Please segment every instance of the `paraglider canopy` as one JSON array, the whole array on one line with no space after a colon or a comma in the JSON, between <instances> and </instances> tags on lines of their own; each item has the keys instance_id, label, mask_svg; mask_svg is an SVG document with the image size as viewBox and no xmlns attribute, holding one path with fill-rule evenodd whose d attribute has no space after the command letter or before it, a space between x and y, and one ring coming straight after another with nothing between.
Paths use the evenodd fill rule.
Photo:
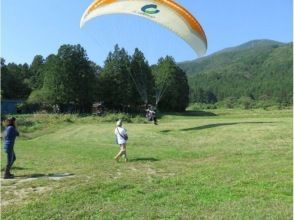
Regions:
<instances>
[{"instance_id":1,"label":"paraglider canopy","mask_svg":"<svg viewBox=\"0 0 294 220\"><path fill-rule=\"evenodd\" d=\"M189 44L199 56L205 55L207 48L207 41L206 36L200 24L190 12L183 7L172 0L95 0L86 10L81 18L80 27L82 27L90 20L95 17L110 14L116 14L120 13L131 14L143 17L159 24L169 29L175 33Z\"/></svg>"}]
</instances>

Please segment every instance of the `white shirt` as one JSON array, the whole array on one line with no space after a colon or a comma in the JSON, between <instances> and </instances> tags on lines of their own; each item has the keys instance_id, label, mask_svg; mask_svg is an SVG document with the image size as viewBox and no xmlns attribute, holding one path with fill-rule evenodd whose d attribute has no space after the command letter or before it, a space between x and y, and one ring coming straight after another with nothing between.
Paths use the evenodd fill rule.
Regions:
<instances>
[{"instance_id":1,"label":"white shirt","mask_svg":"<svg viewBox=\"0 0 294 220\"><path fill-rule=\"evenodd\" d=\"M116 136L117 140L117 143L120 144L125 144L127 142L123 137L127 135L127 132L125 128L120 127L116 127L114 132Z\"/></svg>"}]
</instances>

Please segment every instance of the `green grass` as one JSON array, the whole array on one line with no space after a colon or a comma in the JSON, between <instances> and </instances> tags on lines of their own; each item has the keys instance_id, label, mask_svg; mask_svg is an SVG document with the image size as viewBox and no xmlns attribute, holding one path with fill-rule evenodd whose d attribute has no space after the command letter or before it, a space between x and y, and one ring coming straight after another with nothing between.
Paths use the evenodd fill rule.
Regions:
<instances>
[{"instance_id":1,"label":"green grass","mask_svg":"<svg viewBox=\"0 0 294 220\"><path fill-rule=\"evenodd\" d=\"M22 116L27 123L20 123L20 130L24 132L24 137L17 140L15 149L17 158L13 172L19 177L15 180L2 181L2 219L207 219L292 219L292 193L292 110L275 111L255 110L214 110L209 114L202 112L189 112L183 115L173 114L162 116L158 126L142 123L141 118L131 119L125 125L129 134L128 152L130 163L117 163L112 159L118 151L118 147L114 144L114 122L115 115L108 120L95 117L30 115ZM74 174L59 181L50 179L48 174L69 173ZM6 161L5 155L2 151L2 169ZM26 178L40 176L31 181Z\"/></svg>"}]
</instances>

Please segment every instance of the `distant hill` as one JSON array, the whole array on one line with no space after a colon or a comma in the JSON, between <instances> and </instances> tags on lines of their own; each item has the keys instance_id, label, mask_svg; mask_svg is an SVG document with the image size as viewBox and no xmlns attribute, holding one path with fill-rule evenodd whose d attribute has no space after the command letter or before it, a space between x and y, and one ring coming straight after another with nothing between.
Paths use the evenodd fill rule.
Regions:
<instances>
[{"instance_id":1,"label":"distant hill","mask_svg":"<svg viewBox=\"0 0 294 220\"><path fill-rule=\"evenodd\" d=\"M179 63L179 65L188 75L190 87L190 97L192 102L204 102L209 103L219 101L229 97L239 98L242 97L249 97L255 100L259 100L263 99L286 103L292 103L293 79L293 43L286 44L269 40L256 40L245 43L239 46L225 49L206 57L191 61Z\"/></svg>"}]
</instances>

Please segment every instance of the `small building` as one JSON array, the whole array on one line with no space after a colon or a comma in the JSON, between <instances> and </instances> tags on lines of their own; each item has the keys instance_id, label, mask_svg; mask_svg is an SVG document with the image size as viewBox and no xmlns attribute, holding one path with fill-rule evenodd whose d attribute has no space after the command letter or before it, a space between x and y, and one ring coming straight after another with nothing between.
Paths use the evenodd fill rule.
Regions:
<instances>
[{"instance_id":1,"label":"small building","mask_svg":"<svg viewBox=\"0 0 294 220\"><path fill-rule=\"evenodd\" d=\"M92 113L95 115L101 115L103 114L105 109L102 102L96 102L98 103L94 103L92 106Z\"/></svg>"},{"instance_id":2,"label":"small building","mask_svg":"<svg viewBox=\"0 0 294 220\"><path fill-rule=\"evenodd\" d=\"M19 104L21 104L25 101L21 100L1 100L1 114L13 114L20 113L17 108L18 103Z\"/></svg>"}]
</instances>

